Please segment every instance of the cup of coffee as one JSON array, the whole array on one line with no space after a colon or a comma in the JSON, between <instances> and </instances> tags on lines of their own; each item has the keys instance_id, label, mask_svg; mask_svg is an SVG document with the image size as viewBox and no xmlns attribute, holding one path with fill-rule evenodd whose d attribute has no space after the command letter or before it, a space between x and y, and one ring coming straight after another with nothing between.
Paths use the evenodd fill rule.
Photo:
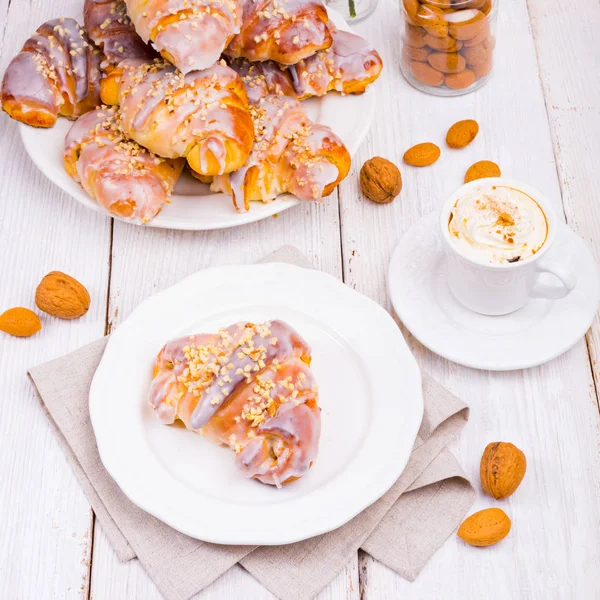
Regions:
<instances>
[{"instance_id":1,"label":"cup of coffee","mask_svg":"<svg viewBox=\"0 0 600 600\"><path fill-rule=\"evenodd\" d=\"M556 239L559 223L551 205L539 191L528 185L502 177L477 180L467 183L454 193L443 206L439 221L447 262L448 285L455 298L468 309L487 315L504 315L518 310L532 297L559 299L570 293L576 285L576 278L567 265L546 256ZM538 280L542 273L550 273L557 281L548 284Z\"/></svg>"}]
</instances>

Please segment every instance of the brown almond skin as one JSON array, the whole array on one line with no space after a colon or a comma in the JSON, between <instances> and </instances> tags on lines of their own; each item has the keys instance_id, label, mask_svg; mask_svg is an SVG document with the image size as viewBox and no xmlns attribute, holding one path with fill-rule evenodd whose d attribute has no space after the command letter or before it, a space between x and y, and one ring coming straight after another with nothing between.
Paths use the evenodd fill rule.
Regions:
<instances>
[{"instance_id":1,"label":"brown almond skin","mask_svg":"<svg viewBox=\"0 0 600 600\"><path fill-rule=\"evenodd\" d=\"M522 451L511 443L501 442L494 442L487 445L483 453L480 464L480 478L484 491L496 499L503 499L512 495L518 488L526 473L526 456Z\"/></svg>"},{"instance_id":2,"label":"brown almond skin","mask_svg":"<svg viewBox=\"0 0 600 600\"><path fill-rule=\"evenodd\" d=\"M478 80L486 76L491 72L493 64L491 54L488 58L487 62L481 65L477 66L472 66L471 69L475 75Z\"/></svg>"},{"instance_id":3,"label":"brown almond skin","mask_svg":"<svg viewBox=\"0 0 600 600\"><path fill-rule=\"evenodd\" d=\"M363 164L360 173L360 182L361 188L365 196L376 203L389 203L399 194L402 188L402 179L401 174L397 166L385 158L379 157L374 157Z\"/></svg>"},{"instance_id":4,"label":"brown almond skin","mask_svg":"<svg viewBox=\"0 0 600 600\"><path fill-rule=\"evenodd\" d=\"M481 43L488 38L489 32L489 28L484 28L479 34L474 37L463 42L465 47L475 46Z\"/></svg>"},{"instance_id":5,"label":"brown almond skin","mask_svg":"<svg viewBox=\"0 0 600 600\"><path fill-rule=\"evenodd\" d=\"M438 7L432 5L422 4L419 8L417 14L417 23L424 28L427 33L435 37L443 38L448 36L448 25L444 17L444 12Z\"/></svg>"},{"instance_id":6,"label":"brown almond skin","mask_svg":"<svg viewBox=\"0 0 600 600\"><path fill-rule=\"evenodd\" d=\"M36 290L35 302L39 309L53 316L69 320L79 318L87 313L91 301L90 296L86 288L74 278L64 273L58 271L54 271L47 274L41 281Z\"/></svg>"},{"instance_id":7,"label":"brown almond skin","mask_svg":"<svg viewBox=\"0 0 600 600\"><path fill-rule=\"evenodd\" d=\"M429 64L416 61L414 61L409 64L409 68L415 79L424 84L429 86L436 87L442 85L444 81L444 75L430 66Z\"/></svg>"},{"instance_id":8,"label":"brown almond skin","mask_svg":"<svg viewBox=\"0 0 600 600\"><path fill-rule=\"evenodd\" d=\"M476 79L475 74L472 70L468 69L464 69L461 73L454 73L446 74L444 78L444 84L448 87L452 89L463 89L467 88L473 84Z\"/></svg>"},{"instance_id":9,"label":"brown almond skin","mask_svg":"<svg viewBox=\"0 0 600 600\"><path fill-rule=\"evenodd\" d=\"M427 34L422 28L413 26L407 23L406 25L405 32L404 42L405 44L415 48L421 48L426 46L425 38Z\"/></svg>"},{"instance_id":10,"label":"brown almond skin","mask_svg":"<svg viewBox=\"0 0 600 600\"><path fill-rule=\"evenodd\" d=\"M462 48L463 44L461 41L456 40L450 36L447 36L443 38L440 38L426 34L424 38L424 41L426 45L434 50L442 52L456 52Z\"/></svg>"},{"instance_id":11,"label":"brown almond skin","mask_svg":"<svg viewBox=\"0 0 600 600\"><path fill-rule=\"evenodd\" d=\"M18 337L28 337L33 335L42 329L42 326L39 318L32 310L22 307L14 307L6 311L0 315L0 330L10 335Z\"/></svg>"},{"instance_id":12,"label":"brown almond skin","mask_svg":"<svg viewBox=\"0 0 600 600\"><path fill-rule=\"evenodd\" d=\"M465 59L467 64L470 68L474 66L479 66L487 62L488 58L488 51L482 44L478 45L464 48L462 51L462 55Z\"/></svg>"},{"instance_id":13,"label":"brown almond skin","mask_svg":"<svg viewBox=\"0 0 600 600\"><path fill-rule=\"evenodd\" d=\"M440 148L436 145L432 143L421 143L412 147L405 152L403 159L406 164L417 167L421 167L430 166L438 160L440 156Z\"/></svg>"},{"instance_id":14,"label":"brown almond skin","mask_svg":"<svg viewBox=\"0 0 600 600\"><path fill-rule=\"evenodd\" d=\"M485 547L496 544L507 536L511 529L511 521L504 511L498 508L489 508L475 513L467 518L460 526L457 532L458 537L472 546Z\"/></svg>"},{"instance_id":15,"label":"brown almond skin","mask_svg":"<svg viewBox=\"0 0 600 600\"><path fill-rule=\"evenodd\" d=\"M406 12L407 18L414 26L419 24L418 20L417 13L420 7L420 4L418 0L403 0L403 4Z\"/></svg>"},{"instance_id":16,"label":"brown almond skin","mask_svg":"<svg viewBox=\"0 0 600 600\"><path fill-rule=\"evenodd\" d=\"M471 39L479 34L484 30L488 28L488 23L486 15L482 11L478 11L470 20L462 22L448 22L448 31L451 36L458 40L465 41Z\"/></svg>"},{"instance_id":17,"label":"brown almond skin","mask_svg":"<svg viewBox=\"0 0 600 600\"><path fill-rule=\"evenodd\" d=\"M501 170L497 164L491 161L483 160L475 163L468 169L465 175L464 182L467 183L474 180L485 178L501 176Z\"/></svg>"},{"instance_id":18,"label":"brown almond skin","mask_svg":"<svg viewBox=\"0 0 600 600\"><path fill-rule=\"evenodd\" d=\"M415 48L408 45L404 45L402 51L403 55L408 59L422 62L426 62L429 52L426 48Z\"/></svg>"},{"instance_id":19,"label":"brown almond skin","mask_svg":"<svg viewBox=\"0 0 600 600\"><path fill-rule=\"evenodd\" d=\"M464 57L457 53L451 53L435 52L430 54L427 58L428 63L437 70L443 73L459 73L465 70L466 66L466 62Z\"/></svg>"},{"instance_id":20,"label":"brown almond skin","mask_svg":"<svg viewBox=\"0 0 600 600\"><path fill-rule=\"evenodd\" d=\"M447 133L446 140L449 147L456 149L461 149L469 145L476 137L479 131L479 126L476 120L462 120L452 125Z\"/></svg>"}]
</instances>

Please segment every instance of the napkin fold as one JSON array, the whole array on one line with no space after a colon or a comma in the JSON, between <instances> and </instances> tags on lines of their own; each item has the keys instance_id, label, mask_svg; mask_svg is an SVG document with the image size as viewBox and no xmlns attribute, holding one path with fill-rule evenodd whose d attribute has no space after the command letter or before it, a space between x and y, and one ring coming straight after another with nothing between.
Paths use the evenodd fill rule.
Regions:
<instances>
[{"instance_id":1,"label":"napkin fold","mask_svg":"<svg viewBox=\"0 0 600 600\"><path fill-rule=\"evenodd\" d=\"M475 493L458 462L445 447L467 423L469 409L466 405L427 375L423 374L424 417L407 467L391 489L381 498L345 525L331 532L291 545L261 547L217 545L193 539L171 528L131 503L101 464L90 419L88 404L90 385L107 343L105 337L58 359L30 369L28 373L58 441L70 462L102 527L119 559L123 562L137 557L167 600L186 600L207 586L238 562L275 595L284 600L307 600L313 597L336 576L361 548L409 580L413 580L435 552L456 528L474 500ZM307 259L295 248L287 245L260 262L285 262L304 267L311 267Z\"/></svg>"}]
</instances>

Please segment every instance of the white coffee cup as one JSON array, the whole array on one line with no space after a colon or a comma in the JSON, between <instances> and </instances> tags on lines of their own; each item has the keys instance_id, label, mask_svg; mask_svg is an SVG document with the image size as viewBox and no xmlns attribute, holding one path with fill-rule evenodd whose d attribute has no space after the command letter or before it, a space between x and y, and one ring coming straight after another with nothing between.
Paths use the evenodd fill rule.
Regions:
<instances>
[{"instance_id":1,"label":"white coffee cup","mask_svg":"<svg viewBox=\"0 0 600 600\"><path fill-rule=\"evenodd\" d=\"M576 277L567 265L546 256L556 239L559 223L552 207L548 201L538 190L520 182L499 177L473 181L466 184L456 191L445 203L441 211L439 223L447 261L448 284L451 292L458 301L470 310L486 315L504 315L515 311L524 306L529 299L535 297L558 299L570 293L576 285ZM449 221L452 210L458 200L474 190L493 185L508 187L521 191L534 199L545 214L548 230L546 239L537 253L521 261L510 263L484 264L476 261L460 252L458 245L454 242L449 230ZM541 273L550 273L558 279L555 285L538 281Z\"/></svg>"}]
</instances>

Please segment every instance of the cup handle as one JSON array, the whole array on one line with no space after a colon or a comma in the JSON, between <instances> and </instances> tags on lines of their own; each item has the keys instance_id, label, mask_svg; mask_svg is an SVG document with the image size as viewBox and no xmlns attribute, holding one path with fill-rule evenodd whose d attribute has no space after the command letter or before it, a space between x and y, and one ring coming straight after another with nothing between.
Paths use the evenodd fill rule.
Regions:
<instances>
[{"instance_id":1,"label":"cup handle","mask_svg":"<svg viewBox=\"0 0 600 600\"><path fill-rule=\"evenodd\" d=\"M575 287L577 283L577 278L575 274L563 265L553 260L543 259L537 267L537 273L550 273L560 280L562 285L552 285L536 282L531 292L531 296L552 299L559 299L568 295Z\"/></svg>"}]
</instances>

